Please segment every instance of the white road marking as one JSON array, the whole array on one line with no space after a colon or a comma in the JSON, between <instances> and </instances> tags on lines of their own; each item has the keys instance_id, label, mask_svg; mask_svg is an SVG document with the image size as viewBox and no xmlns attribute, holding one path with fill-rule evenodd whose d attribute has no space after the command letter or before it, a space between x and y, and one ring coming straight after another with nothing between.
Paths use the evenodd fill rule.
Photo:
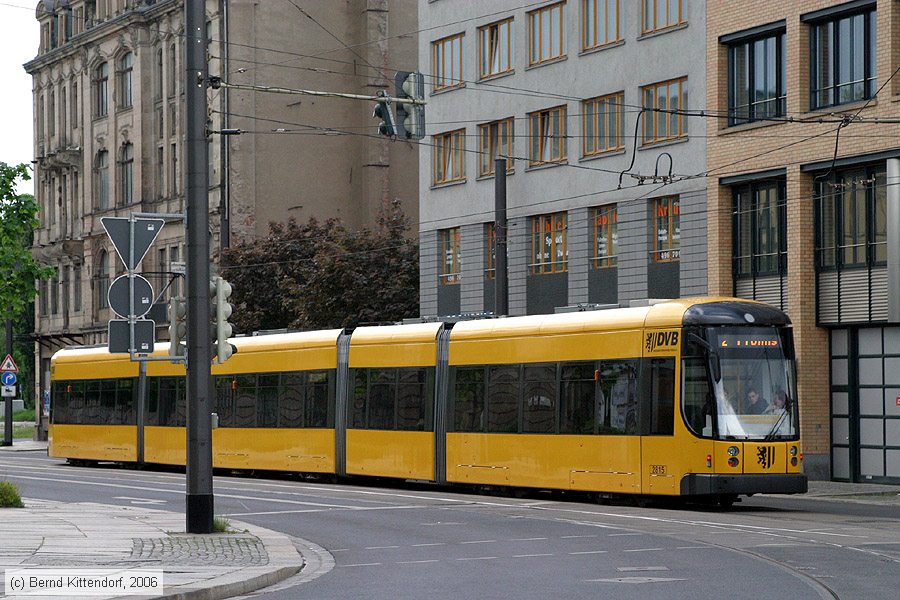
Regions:
<instances>
[{"instance_id":1,"label":"white road marking","mask_svg":"<svg viewBox=\"0 0 900 600\"><path fill-rule=\"evenodd\" d=\"M567 539L586 538L595 538L599 536L595 535L568 535L566 536L561 536L560 540L561 539Z\"/></svg>"},{"instance_id":2,"label":"white road marking","mask_svg":"<svg viewBox=\"0 0 900 600\"><path fill-rule=\"evenodd\" d=\"M471 557L461 558L455 559L459 561L480 560L489 560L496 559L499 557L493 556L487 556L485 557Z\"/></svg>"},{"instance_id":3,"label":"white road marking","mask_svg":"<svg viewBox=\"0 0 900 600\"><path fill-rule=\"evenodd\" d=\"M446 544L444 543L421 543L419 544L414 544L410 546L413 547L420 547L437 546L441 546Z\"/></svg>"},{"instance_id":4,"label":"white road marking","mask_svg":"<svg viewBox=\"0 0 900 600\"><path fill-rule=\"evenodd\" d=\"M166 500L161 500L141 498L130 497L124 496L117 496L112 499L127 500L132 504L141 505L153 505L166 504L169 502Z\"/></svg>"},{"instance_id":5,"label":"white road marking","mask_svg":"<svg viewBox=\"0 0 900 600\"><path fill-rule=\"evenodd\" d=\"M551 552L546 554L531 554L513 555L513 558L540 557L543 557L554 556Z\"/></svg>"},{"instance_id":6,"label":"white road marking","mask_svg":"<svg viewBox=\"0 0 900 600\"><path fill-rule=\"evenodd\" d=\"M715 548L712 546L683 546L679 547L674 548L678 550L695 549L710 549Z\"/></svg>"},{"instance_id":7,"label":"white road marking","mask_svg":"<svg viewBox=\"0 0 900 600\"><path fill-rule=\"evenodd\" d=\"M648 583L670 582L681 581L686 581L686 579L672 578L635 577L622 577L620 578L596 579L584 580L590 582L619 583L637 584Z\"/></svg>"},{"instance_id":8,"label":"white road marking","mask_svg":"<svg viewBox=\"0 0 900 600\"><path fill-rule=\"evenodd\" d=\"M569 552L570 555L580 555L595 554L599 554L608 553L608 551L606 550L596 550L592 551L583 551Z\"/></svg>"},{"instance_id":9,"label":"white road marking","mask_svg":"<svg viewBox=\"0 0 900 600\"><path fill-rule=\"evenodd\" d=\"M497 541L495 540L476 540L474 541L463 541L458 543L463 544L476 544L489 543L493 543Z\"/></svg>"},{"instance_id":10,"label":"white road marking","mask_svg":"<svg viewBox=\"0 0 900 600\"><path fill-rule=\"evenodd\" d=\"M636 536L645 535L644 533L638 532L634 532L630 533L626 533L608 534L608 537L613 537L632 536Z\"/></svg>"},{"instance_id":11,"label":"white road marking","mask_svg":"<svg viewBox=\"0 0 900 600\"><path fill-rule=\"evenodd\" d=\"M646 548L644 549L627 549L622 551L625 552L644 552L657 551L661 551L664 549L662 548Z\"/></svg>"},{"instance_id":12,"label":"white road marking","mask_svg":"<svg viewBox=\"0 0 900 600\"><path fill-rule=\"evenodd\" d=\"M430 559L432 560L427 560L405 561L398 561L397 564L414 564L433 563L438 562L440 561L436 559Z\"/></svg>"},{"instance_id":13,"label":"white road marking","mask_svg":"<svg viewBox=\"0 0 900 600\"><path fill-rule=\"evenodd\" d=\"M669 571L669 568L664 566L636 566L634 567L617 567L617 571L624 572L631 572L662 571Z\"/></svg>"},{"instance_id":14,"label":"white road marking","mask_svg":"<svg viewBox=\"0 0 900 600\"><path fill-rule=\"evenodd\" d=\"M336 565L338 567L342 567L346 568L353 567L360 567L375 566L379 566L383 563L358 563L358 564Z\"/></svg>"},{"instance_id":15,"label":"white road marking","mask_svg":"<svg viewBox=\"0 0 900 600\"><path fill-rule=\"evenodd\" d=\"M364 549L368 550L387 549L395 549L399 548L399 546L393 545L391 546L381 546L367 547Z\"/></svg>"},{"instance_id":16,"label":"white road marking","mask_svg":"<svg viewBox=\"0 0 900 600\"><path fill-rule=\"evenodd\" d=\"M511 541L535 541L546 540L549 538L543 537L535 537L531 538L515 538L508 540Z\"/></svg>"}]
</instances>

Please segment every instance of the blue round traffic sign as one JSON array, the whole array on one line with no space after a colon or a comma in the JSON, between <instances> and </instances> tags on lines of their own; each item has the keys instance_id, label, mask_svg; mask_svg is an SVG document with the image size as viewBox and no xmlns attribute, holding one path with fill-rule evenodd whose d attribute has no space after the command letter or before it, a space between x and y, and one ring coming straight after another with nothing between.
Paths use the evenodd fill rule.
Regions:
<instances>
[{"instance_id":1,"label":"blue round traffic sign","mask_svg":"<svg viewBox=\"0 0 900 600\"><path fill-rule=\"evenodd\" d=\"M5 386L11 386L16 384L17 378L16 374L12 372L3 372L0 378L0 383Z\"/></svg>"}]
</instances>

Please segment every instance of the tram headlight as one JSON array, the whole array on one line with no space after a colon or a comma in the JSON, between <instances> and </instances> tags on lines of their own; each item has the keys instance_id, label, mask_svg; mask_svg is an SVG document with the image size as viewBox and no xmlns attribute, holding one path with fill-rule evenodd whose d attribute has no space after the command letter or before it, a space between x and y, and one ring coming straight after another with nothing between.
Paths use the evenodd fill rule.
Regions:
<instances>
[{"instance_id":1,"label":"tram headlight","mask_svg":"<svg viewBox=\"0 0 900 600\"><path fill-rule=\"evenodd\" d=\"M798 448L795 446L791 446L789 451L791 456L794 457L796 457L798 453Z\"/></svg>"},{"instance_id":2,"label":"tram headlight","mask_svg":"<svg viewBox=\"0 0 900 600\"><path fill-rule=\"evenodd\" d=\"M739 464L739 459L735 457L732 457L728 459L728 465L731 467L737 467Z\"/></svg>"},{"instance_id":3,"label":"tram headlight","mask_svg":"<svg viewBox=\"0 0 900 600\"><path fill-rule=\"evenodd\" d=\"M738 456L740 452L739 447L735 446L732 446L728 447L727 452L730 457L734 457Z\"/></svg>"},{"instance_id":4,"label":"tram headlight","mask_svg":"<svg viewBox=\"0 0 900 600\"><path fill-rule=\"evenodd\" d=\"M792 456L790 460L792 466L796 467L798 463L798 460L796 456Z\"/></svg>"}]
</instances>

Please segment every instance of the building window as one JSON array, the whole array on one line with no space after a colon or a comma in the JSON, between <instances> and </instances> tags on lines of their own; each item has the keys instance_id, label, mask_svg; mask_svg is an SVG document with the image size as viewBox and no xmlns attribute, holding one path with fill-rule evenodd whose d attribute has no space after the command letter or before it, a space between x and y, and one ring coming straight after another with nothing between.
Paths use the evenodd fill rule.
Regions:
<instances>
[{"instance_id":1,"label":"building window","mask_svg":"<svg viewBox=\"0 0 900 600\"><path fill-rule=\"evenodd\" d=\"M872 7L864 12L813 24L810 34L811 46L810 55L811 109L848 103L873 97L876 90L877 61L876 36L876 10Z\"/></svg>"},{"instance_id":2,"label":"building window","mask_svg":"<svg viewBox=\"0 0 900 600\"><path fill-rule=\"evenodd\" d=\"M165 195L165 167L164 150L163 146L157 146L156 165L156 179L157 197L162 199Z\"/></svg>"},{"instance_id":3,"label":"building window","mask_svg":"<svg viewBox=\"0 0 900 600\"><path fill-rule=\"evenodd\" d=\"M566 212L531 217L532 245L532 254L533 262L530 266L532 274L542 274L563 272L567 271L568 254L567 245L567 214Z\"/></svg>"},{"instance_id":4,"label":"building window","mask_svg":"<svg viewBox=\"0 0 900 600\"><path fill-rule=\"evenodd\" d=\"M652 201L653 221L655 226L652 258L653 262L669 262L678 261L680 256L680 215L679 198L675 196L656 198Z\"/></svg>"},{"instance_id":5,"label":"building window","mask_svg":"<svg viewBox=\"0 0 900 600\"><path fill-rule=\"evenodd\" d=\"M433 136L433 181L434 185L465 180L464 158L465 144L465 130L463 129Z\"/></svg>"},{"instance_id":6,"label":"building window","mask_svg":"<svg viewBox=\"0 0 900 600\"><path fill-rule=\"evenodd\" d=\"M432 90L437 91L461 86L463 74L463 33L432 42L434 84Z\"/></svg>"},{"instance_id":7,"label":"building window","mask_svg":"<svg viewBox=\"0 0 900 600\"><path fill-rule=\"evenodd\" d=\"M643 117L643 144L650 144L687 136L687 118L683 112L687 110L688 90L687 77L649 85L642 88L643 107L646 111Z\"/></svg>"},{"instance_id":8,"label":"building window","mask_svg":"<svg viewBox=\"0 0 900 600\"><path fill-rule=\"evenodd\" d=\"M39 310L40 314L45 317L49 315L49 297L48 282L45 280L41 280L39 286L39 297L40 295Z\"/></svg>"},{"instance_id":9,"label":"building window","mask_svg":"<svg viewBox=\"0 0 900 600\"><path fill-rule=\"evenodd\" d=\"M50 311L51 315L59 314L59 281L55 278L50 281L49 285L50 289Z\"/></svg>"},{"instance_id":10,"label":"building window","mask_svg":"<svg viewBox=\"0 0 900 600\"><path fill-rule=\"evenodd\" d=\"M586 50L602 46L622 40L622 27L620 5L620 0L583 0L582 39L582 49Z\"/></svg>"},{"instance_id":11,"label":"building window","mask_svg":"<svg viewBox=\"0 0 900 600\"><path fill-rule=\"evenodd\" d=\"M132 106L133 102L133 54L128 52L119 59L119 85L118 96L120 108L127 108Z\"/></svg>"},{"instance_id":12,"label":"building window","mask_svg":"<svg viewBox=\"0 0 900 600\"><path fill-rule=\"evenodd\" d=\"M733 242L734 248L733 273L735 278L742 278L786 273L787 246L786 203L785 183L781 181L750 184L734 188L734 231Z\"/></svg>"},{"instance_id":13,"label":"building window","mask_svg":"<svg viewBox=\"0 0 900 600\"><path fill-rule=\"evenodd\" d=\"M72 126L75 130L78 128L80 123L79 114L78 91L78 82L73 80L72 87L72 96L71 107L72 113L71 118Z\"/></svg>"},{"instance_id":14,"label":"building window","mask_svg":"<svg viewBox=\"0 0 900 600\"><path fill-rule=\"evenodd\" d=\"M487 176L495 173L495 158L507 158L507 172L512 171L514 167L513 148L514 119L510 118L479 125L479 154L480 158L479 171L479 176Z\"/></svg>"},{"instance_id":15,"label":"building window","mask_svg":"<svg viewBox=\"0 0 900 600\"><path fill-rule=\"evenodd\" d=\"M169 49L169 95L170 97L174 97L176 88L177 75L176 58L176 45L172 43Z\"/></svg>"},{"instance_id":16,"label":"building window","mask_svg":"<svg viewBox=\"0 0 900 600\"><path fill-rule=\"evenodd\" d=\"M685 23L687 22L686 5L687 0L643 0L643 5L642 34L650 33Z\"/></svg>"},{"instance_id":17,"label":"building window","mask_svg":"<svg viewBox=\"0 0 900 600\"><path fill-rule=\"evenodd\" d=\"M72 273L73 271L72 289L73 311L77 313L82 311L82 296L81 267L74 267Z\"/></svg>"},{"instance_id":18,"label":"building window","mask_svg":"<svg viewBox=\"0 0 900 600\"><path fill-rule=\"evenodd\" d=\"M98 209L103 210L109 208L109 164L108 151L102 150L97 153L95 173L96 179L96 205Z\"/></svg>"},{"instance_id":19,"label":"building window","mask_svg":"<svg viewBox=\"0 0 900 600\"><path fill-rule=\"evenodd\" d=\"M533 166L551 162L558 162L566 159L566 105L527 114L529 116L531 145L528 165Z\"/></svg>"},{"instance_id":20,"label":"building window","mask_svg":"<svg viewBox=\"0 0 900 600\"><path fill-rule=\"evenodd\" d=\"M99 117L106 116L108 112L108 63L104 62L95 68L94 73L94 94L95 98L94 109L94 116Z\"/></svg>"},{"instance_id":21,"label":"building window","mask_svg":"<svg viewBox=\"0 0 900 600\"><path fill-rule=\"evenodd\" d=\"M44 125L45 101L44 96L40 95L38 102L37 117L36 121L37 131L37 136L39 141L43 141L45 136Z\"/></svg>"},{"instance_id":22,"label":"building window","mask_svg":"<svg viewBox=\"0 0 900 600\"><path fill-rule=\"evenodd\" d=\"M172 143L170 150L170 160L171 164L170 175L170 188L172 197L178 195L178 183L180 176L178 168L177 143Z\"/></svg>"},{"instance_id":23,"label":"building window","mask_svg":"<svg viewBox=\"0 0 900 600\"><path fill-rule=\"evenodd\" d=\"M461 231L459 227L440 230L441 255L442 259L440 277L441 284L447 285L458 284L460 280L461 238Z\"/></svg>"},{"instance_id":24,"label":"building window","mask_svg":"<svg viewBox=\"0 0 900 600\"><path fill-rule=\"evenodd\" d=\"M101 251L99 257L98 262L97 283L98 299L97 306L101 309L108 308L108 293L110 285L109 270L109 254L105 251Z\"/></svg>"},{"instance_id":25,"label":"building window","mask_svg":"<svg viewBox=\"0 0 900 600\"><path fill-rule=\"evenodd\" d=\"M557 4L544 7L528 13L529 25L529 64L534 65L565 56L566 50L565 1Z\"/></svg>"},{"instance_id":26,"label":"building window","mask_svg":"<svg viewBox=\"0 0 900 600\"><path fill-rule=\"evenodd\" d=\"M133 146L131 143L127 143L122 146L121 175L121 205L127 205L133 203L133 190L134 184L133 169L134 165Z\"/></svg>"},{"instance_id":27,"label":"building window","mask_svg":"<svg viewBox=\"0 0 900 600\"><path fill-rule=\"evenodd\" d=\"M783 32L733 44L728 47L729 126L774 117L783 116L786 111L786 72L785 33Z\"/></svg>"},{"instance_id":28,"label":"building window","mask_svg":"<svg viewBox=\"0 0 900 600\"><path fill-rule=\"evenodd\" d=\"M583 136L583 156L590 156L623 149L622 132L624 121L624 91L619 93L583 101L582 106Z\"/></svg>"},{"instance_id":29,"label":"building window","mask_svg":"<svg viewBox=\"0 0 900 600\"><path fill-rule=\"evenodd\" d=\"M56 110L55 91L51 90L49 93L48 102L48 135L52 138L56 132Z\"/></svg>"},{"instance_id":30,"label":"building window","mask_svg":"<svg viewBox=\"0 0 900 600\"><path fill-rule=\"evenodd\" d=\"M479 28L480 77L484 78L508 72L513 69L514 40L513 25L513 18L504 20Z\"/></svg>"},{"instance_id":31,"label":"building window","mask_svg":"<svg viewBox=\"0 0 900 600\"><path fill-rule=\"evenodd\" d=\"M883 166L848 170L835 173L826 180L818 179L816 187L817 266L821 269L838 268L846 266L885 265L887 258L887 201L886 174Z\"/></svg>"},{"instance_id":32,"label":"building window","mask_svg":"<svg viewBox=\"0 0 900 600\"><path fill-rule=\"evenodd\" d=\"M593 248L594 252L591 261L592 267L597 268L615 267L617 263L618 241L617 225L618 221L616 204L593 208Z\"/></svg>"},{"instance_id":33,"label":"building window","mask_svg":"<svg viewBox=\"0 0 900 600\"><path fill-rule=\"evenodd\" d=\"M163 52L162 47L156 50L156 66L154 75L155 87L154 91L156 100L162 99L164 87Z\"/></svg>"},{"instance_id":34,"label":"building window","mask_svg":"<svg viewBox=\"0 0 900 600\"><path fill-rule=\"evenodd\" d=\"M495 279L496 273L496 256L497 238L496 225L493 221L485 224L484 232L485 236L485 264L486 266L484 274L487 279L491 280Z\"/></svg>"}]
</instances>

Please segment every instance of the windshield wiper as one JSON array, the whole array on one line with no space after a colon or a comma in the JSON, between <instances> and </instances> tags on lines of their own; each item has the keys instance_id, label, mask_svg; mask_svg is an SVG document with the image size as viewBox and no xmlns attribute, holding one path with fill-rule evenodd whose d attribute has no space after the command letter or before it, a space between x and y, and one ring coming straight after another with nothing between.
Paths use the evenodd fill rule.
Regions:
<instances>
[{"instance_id":1,"label":"windshield wiper","mask_svg":"<svg viewBox=\"0 0 900 600\"><path fill-rule=\"evenodd\" d=\"M768 442L769 441L773 441L779 435L776 433L790 413L786 408L781 414L778 419L773 426L769 433L765 436L764 440Z\"/></svg>"}]
</instances>

